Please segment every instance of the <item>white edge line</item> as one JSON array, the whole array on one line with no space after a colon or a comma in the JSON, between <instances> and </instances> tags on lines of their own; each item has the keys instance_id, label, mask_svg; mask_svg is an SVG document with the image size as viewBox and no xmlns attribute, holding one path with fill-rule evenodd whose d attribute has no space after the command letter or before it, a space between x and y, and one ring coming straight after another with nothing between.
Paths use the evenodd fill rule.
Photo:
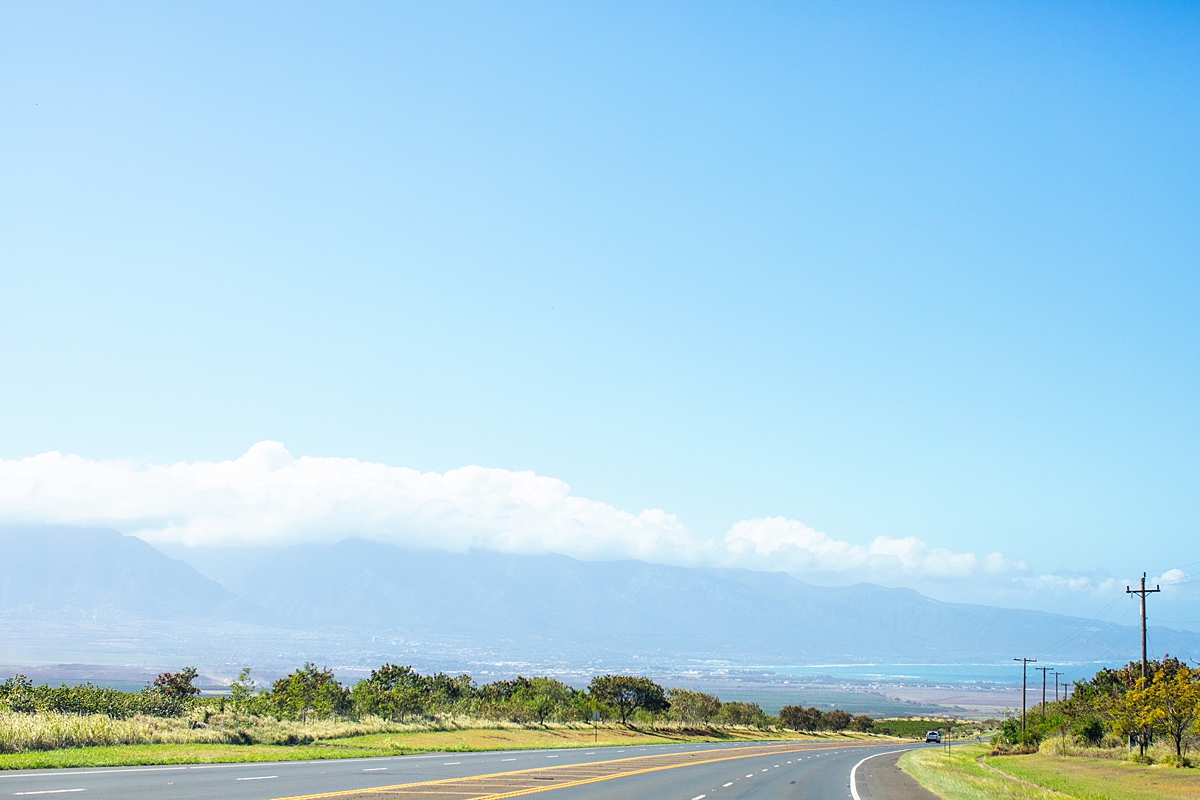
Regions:
<instances>
[{"instance_id":1,"label":"white edge line","mask_svg":"<svg viewBox=\"0 0 1200 800\"><path fill-rule=\"evenodd\" d=\"M856 783L856 772L859 767L868 760L880 756L898 752L904 752L912 748L905 748L896 750L877 753L864 758L854 765L850 773L850 787L853 800L862 800L857 790Z\"/></svg>"}]
</instances>

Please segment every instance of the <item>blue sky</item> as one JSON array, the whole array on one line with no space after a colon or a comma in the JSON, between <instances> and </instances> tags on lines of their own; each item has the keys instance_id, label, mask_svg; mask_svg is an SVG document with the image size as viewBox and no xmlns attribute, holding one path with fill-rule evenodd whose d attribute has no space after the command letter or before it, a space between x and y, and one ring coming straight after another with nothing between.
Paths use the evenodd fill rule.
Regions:
<instances>
[{"instance_id":1,"label":"blue sky","mask_svg":"<svg viewBox=\"0 0 1200 800\"><path fill-rule=\"evenodd\" d=\"M1126 577L1195 563L1200 503L1200 270L1200 10L1189 4L65 4L8 4L0 10L0 420L0 459L18 459L49 451L153 463L236 459L261 440L282 441L293 455L339 456L440 472L467 465L531 471L569 483L572 493L631 511L665 508L701 537L720 538L739 520L785 516L849 543L912 536L952 552L1000 552L1042 574L1064 569Z\"/></svg>"}]
</instances>

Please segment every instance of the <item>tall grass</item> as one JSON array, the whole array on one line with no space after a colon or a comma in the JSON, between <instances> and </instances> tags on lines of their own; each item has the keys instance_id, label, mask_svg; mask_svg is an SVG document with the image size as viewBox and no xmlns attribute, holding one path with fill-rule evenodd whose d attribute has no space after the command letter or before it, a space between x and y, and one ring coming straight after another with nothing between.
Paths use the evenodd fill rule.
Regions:
<instances>
[{"instance_id":1,"label":"tall grass","mask_svg":"<svg viewBox=\"0 0 1200 800\"><path fill-rule=\"evenodd\" d=\"M236 717L232 715L209 715L207 720L136 716L123 719L113 719L105 715L74 715L52 712L26 713L0 712L0 753L9 753L77 747L143 744L262 744L285 745L307 744L317 740L430 728L399 724L371 718L357 721L320 720L303 723L262 718Z\"/></svg>"}]
</instances>

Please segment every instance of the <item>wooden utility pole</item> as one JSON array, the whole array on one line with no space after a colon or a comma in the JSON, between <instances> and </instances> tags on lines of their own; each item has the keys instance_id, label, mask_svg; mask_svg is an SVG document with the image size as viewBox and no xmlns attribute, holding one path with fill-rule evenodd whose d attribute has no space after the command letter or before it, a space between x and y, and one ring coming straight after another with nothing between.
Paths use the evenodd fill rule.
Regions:
<instances>
[{"instance_id":1,"label":"wooden utility pole","mask_svg":"<svg viewBox=\"0 0 1200 800\"><path fill-rule=\"evenodd\" d=\"M1142 574L1139 590L1134 590L1127 586L1126 590L1128 594L1139 596L1140 604L1141 630L1141 674L1143 686L1147 678L1147 631L1146 598L1148 594L1160 592L1160 588L1157 584L1154 589L1146 589L1146 573ZM1144 729L1139 732L1139 753L1144 756L1146 744L1147 733Z\"/></svg>"},{"instance_id":2,"label":"wooden utility pole","mask_svg":"<svg viewBox=\"0 0 1200 800\"><path fill-rule=\"evenodd\" d=\"M1056 677L1055 686L1055 697L1057 703L1059 699L1059 677L1065 674L1061 672L1056 671L1053 673ZM1065 696L1063 699L1065 700Z\"/></svg>"},{"instance_id":3,"label":"wooden utility pole","mask_svg":"<svg viewBox=\"0 0 1200 800\"><path fill-rule=\"evenodd\" d=\"M1042 687L1041 714L1043 718L1045 718L1046 712L1046 696L1047 672L1051 671L1052 667L1043 666L1034 668L1043 672Z\"/></svg>"},{"instance_id":4,"label":"wooden utility pole","mask_svg":"<svg viewBox=\"0 0 1200 800\"><path fill-rule=\"evenodd\" d=\"M1022 720L1021 727L1023 733L1026 727L1026 699L1027 677L1027 665L1030 663L1036 663L1037 659L1023 658L1015 658L1012 660L1022 662L1023 669L1022 686Z\"/></svg>"},{"instance_id":5,"label":"wooden utility pole","mask_svg":"<svg viewBox=\"0 0 1200 800\"><path fill-rule=\"evenodd\" d=\"M1154 589L1146 589L1146 573L1143 573L1140 582L1140 589L1136 590L1126 587L1127 594L1138 595L1140 600L1141 632L1141 665L1142 669L1141 676L1144 680L1147 676L1147 635L1146 598L1148 594L1160 592L1160 588L1157 584Z\"/></svg>"}]
</instances>

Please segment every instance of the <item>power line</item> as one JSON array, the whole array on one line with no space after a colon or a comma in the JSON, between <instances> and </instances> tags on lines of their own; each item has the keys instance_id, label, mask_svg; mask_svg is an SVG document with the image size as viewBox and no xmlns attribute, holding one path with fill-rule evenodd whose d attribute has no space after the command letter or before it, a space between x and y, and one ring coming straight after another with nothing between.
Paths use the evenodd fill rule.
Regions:
<instances>
[{"instance_id":1,"label":"power line","mask_svg":"<svg viewBox=\"0 0 1200 800\"><path fill-rule=\"evenodd\" d=\"M1141 651L1142 672L1141 677L1145 680L1147 671L1147 643L1146 620L1146 599L1149 594L1161 592L1161 588L1157 585L1152 589L1146 589L1146 573L1144 572L1140 582L1140 589L1135 590L1129 587L1126 588L1126 593L1131 595L1138 594L1140 601L1140 606L1142 646Z\"/></svg>"},{"instance_id":2,"label":"power line","mask_svg":"<svg viewBox=\"0 0 1200 800\"><path fill-rule=\"evenodd\" d=\"M1089 643L1109 630L1132 612L1133 608L1129 608L1102 629L1094 633L1089 637L1080 642L1073 644L1082 645ZM1051 652L1047 655L1058 655L1065 651L1065 648L1060 648Z\"/></svg>"},{"instance_id":3,"label":"power line","mask_svg":"<svg viewBox=\"0 0 1200 800\"><path fill-rule=\"evenodd\" d=\"M1041 716L1045 719L1046 699L1046 688L1047 672L1051 671L1053 667L1045 666L1041 666L1034 668L1043 672L1042 685Z\"/></svg>"},{"instance_id":4,"label":"power line","mask_svg":"<svg viewBox=\"0 0 1200 800\"><path fill-rule=\"evenodd\" d=\"M1099 621L1102 616L1119 600L1119 595L1115 595L1097 614L1060 640L1051 646L1052 651L1064 645L1076 636L1082 633L1091 625Z\"/></svg>"},{"instance_id":5,"label":"power line","mask_svg":"<svg viewBox=\"0 0 1200 800\"><path fill-rule=\"evenodd\" d=\"M1147 650L1146 599L1149 594L1157 593L1162 591L1157 584L1154 589L1146 589L1146 573L1144 572L1140 582L1140 588L1136 590L1126 587L1126 593L1139 596L1140 604L1141 628L1141 677L1143 686L1147 676ZM1139 753L1144 756L1147 736L1147 731L1143 728L1139 733Z\"/></svg>"},{"instance_id":6,"label":"power line","mask_svg":"<svg viewBox=\"0 0 1200 800\"><path fill-rule=\"evenodd\" d=\"M1026 727L1026 699L1027 677L1027 665L1030 663L1036 663L1037 660L1023 657L1019 658L1014 657L1013 660L1022 662L1023 671L1022 682L1022 732L1024 732Z\"/></svg>"}]
</instances>

